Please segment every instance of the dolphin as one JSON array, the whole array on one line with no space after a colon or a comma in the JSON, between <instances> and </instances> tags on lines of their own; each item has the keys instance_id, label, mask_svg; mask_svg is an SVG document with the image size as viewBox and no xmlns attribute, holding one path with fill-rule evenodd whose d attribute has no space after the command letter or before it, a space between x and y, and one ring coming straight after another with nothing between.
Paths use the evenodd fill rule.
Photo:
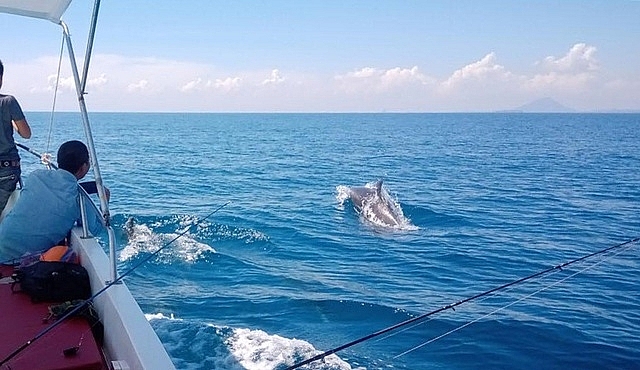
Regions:
<instances>
[{"instance_id":1,"label":"dolphin","mask_svg":"<svg viewBox=\"0 0 640 370\"><path fill-rule=\"evenodd\" d=\"M404 216L401 211L385 192L382 187L383 181L379 180L371 187L350 187L348 193L356 211L366 219L373 223L380 224L387 227L398 227L402 225L404 220Z\"/></svg>"},{"instance_id":2,"label":"dolphin","mask_svg":"<svg viewBox=\"0 0 640 370\"><path fill-rule=\"evenodd\" d=\"M133 239L132 238L135 232L135 221L134 217L129 217L125 223L124 228L125 231L129 239Z\"/></svg>"}]
</instances>

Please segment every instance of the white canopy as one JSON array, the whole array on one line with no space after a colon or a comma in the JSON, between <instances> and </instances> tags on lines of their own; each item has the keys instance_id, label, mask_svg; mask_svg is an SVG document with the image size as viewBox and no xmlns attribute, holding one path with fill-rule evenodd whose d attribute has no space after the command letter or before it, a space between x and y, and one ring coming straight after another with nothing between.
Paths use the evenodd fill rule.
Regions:
<instances>
[{"instance_id":1,"label":"white canopy","mask_svg":"<svg viewBox=\"0 0 640 370\"><path fill-rule=\"evenodd\" d=\"M55 23L59 22L62 15L66 10L72 0L0 0L0 13L7 13L50 20Z\"/></svg>"}]
</instances>

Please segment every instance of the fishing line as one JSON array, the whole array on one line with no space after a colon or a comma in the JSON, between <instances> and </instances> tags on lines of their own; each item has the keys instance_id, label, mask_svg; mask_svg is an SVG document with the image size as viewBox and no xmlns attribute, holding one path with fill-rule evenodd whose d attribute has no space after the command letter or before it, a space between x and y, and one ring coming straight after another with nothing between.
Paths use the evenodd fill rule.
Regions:
<instances>
[{"instance_id":1,"label":"fishing line","mask_svg":"<svg viewBox=\"0 0 640 370\"><path fill-rule=\"evenodd\" d=\"M588 270L610 259L627 250L628 249L622 249L614 254L592 264L572 274L539 289L519 299L504 306L498 308L480 317L455 328L418 345L395 356L392 358L396 359L416 350L436 341L477 322L507 308L532 297L543 291L562 283L567 280ZM426 322L422 322L414 326L422 324Z\"/></svg>"},{"instance_id":2,"label":"fishing line","mask_svg":"<svg viewBox=\"0 0 640 370\"><path fill-rule=\"evenodd\" d=\"M395 336L402 333L427 323L434 319L433 317L429 317L428 319L420 322L414 323L411 325L393 332L389 333L383 337L377 339L376 342L382 341ZM495 296L487 295L489 296L482 297L477 300L476 299L476 303L481 303L492 298L495 298ZM504 295L509 292L517 288L517 286L511 286L502 290L501 293ZM540 279L545 279L560 271L558 270L554 270L549 273L549 275L541 276Z\"/></svg>"},{"instance_id":3,"label":"fishing line","mask_svg":"<svg viewBox=\"0 0 640 370\"><path fill-rule=\"evenodd\" d=\"M140 261L113 281L110 282L97 292L87 299L79 303L72 309L59 318L56 322L44 329L22 345L0 362L0 367L23 351L29 346L52 330L81 309L88 305L93 300L112 286L119 283L122 279L132 273L132 272L155 256L160 252L190 231L193 226L192 224L191 226L173 238L163 246ZM197 226L203 225L205 221L227 205L231 203L231 201L227 201L227 202L219 206L207 215L194 226Z\"/></svg>"},{"instance_id":4,"label":"fishing line","mask_svg":"<svg viewBox=\"0 0 640 370\"><path fill-rule=\"evenodd\" d=\"M633 244L640 241L640 237L606 248L546 269L522 278L507 283L492 289L479 293L475 295L432 311L404 321L360 338L340 346L324 352L286 368L285 370L292 370L324 358L330 355L340 351L394 330L422 320L428 317L446 310L452 309L466 303L491 294L504 289L544 275L557 270L561 270L566 267L571 265L606 253L612 250Z\"/></svg>"},{"instance_id":5,"label":"fishing line","mask_svg":"<svg viewBox=\"0 0 640 370\"><path fill-rule=\"evenodd\" d=\"M376 342L380 342L417 327L425 324L433 320L433 317L429 317L429 318L423 321L418 322L406 327L392 332L382 337L377 339ZM481 303L495 296L484 296L486 297L479 298L475 303ZM504 289L501 293L506 293L517 288L517 286L512 286ZM560 270L555 270L550 272L550 274L555 274ZM544 279L552 275L541 276L541 279Z\"/></svg>"}]
</instances>

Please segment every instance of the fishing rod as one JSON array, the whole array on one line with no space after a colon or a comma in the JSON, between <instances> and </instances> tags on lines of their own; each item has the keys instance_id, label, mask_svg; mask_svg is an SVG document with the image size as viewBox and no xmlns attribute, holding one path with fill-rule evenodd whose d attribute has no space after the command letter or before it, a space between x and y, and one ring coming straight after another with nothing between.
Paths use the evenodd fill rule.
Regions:
<instances>
[{"instance_id":1,"label":"fishing rod","mask_svg":"<svg viewBox=\"0 0 640 370\"><path fill-rule=\"evenodd\" d=\"M619 251L608 257L604 258L577 271L548 285L543 286L539 289L508 304L500 307L482 316L439 335L409 349L393 357L395 359L403 356L425 346L473 324L491 316L520 302L522 302L544 291L562 283L569 279L574 277L608 260L609 258L614 257L626 250L621 248ZM421 324L419 322L416 326Z\"/></svg>"},{"instance_id":2,"label":"fishing rod","mask_svg":"<svg viewBox=\"0 0 640 370\"><path fill-rule=\"evenodd\" d=\"M0 362L0 367L6 363L26 349L36 341L51 331L67 319L82 309L105 291L114 285L119 284L122 279L130 274L135 270L155 256L160 252L172 244L191 230L194 225L193 225L177 235L163 246L140 261L113 281L110 282L97 292L85 300L79 303L72 309L66 313L51 325L44 329L7 356ZM205 221L227 205L231 203L231 201L227 201L227 202L219 206L207 215L194 226L201 226Z\"/></svg>"},{"instance_id":3,"label":"fishing rod","mask_svg":"<svg viewBox=\"0 0 640 370\"><path fill-rule=\"evenodd\" d=\"M15 142L16 146L17 146L34 155L34 156L39 157L44 164L53 167L51 168L57 169L57 166L51 162L51 158L49 154L42 155L36 151L28 147L23 144Z\"/></svg>"},{"instance_id":4,"label":"fishing rod","mask_svg":"<svg viewBox=\"0 0 640 370\"><path fill-rule=\"evenodd\" d=\"M286 368L285 370L292 370L324 358L330 355L368 340L418 321L446 310L451 309L455 311L455 307L507 288L541 276L557 270L561 270L568 266L576 263L608 252L612 250L633 244L640 241L640 237L624 242L569 261L546 269L525 277L515 280L494 288L437 309L391 326L347 343L338 347L328 350L315 356Z\"/></svg>"},{"instance_id":5,"label":"fishing rod","mask_svg":"<svg viewBox=\"0 0 640 370\"><path fill-rule=\"evenodd\" d=\"M52 161L51 154L47 153L41 154L34 150L20 143L14 143L19 147L32 154L40 158L41 162L47 166L57 170L58 168ZM96 181L90 181L86 182L78 183L80 189L84 190L86 195L98 193ZM100 212L100 211L96 206L96 211ZM104 226L109 226L105 224Z\"/></svg>"}]
</instances>

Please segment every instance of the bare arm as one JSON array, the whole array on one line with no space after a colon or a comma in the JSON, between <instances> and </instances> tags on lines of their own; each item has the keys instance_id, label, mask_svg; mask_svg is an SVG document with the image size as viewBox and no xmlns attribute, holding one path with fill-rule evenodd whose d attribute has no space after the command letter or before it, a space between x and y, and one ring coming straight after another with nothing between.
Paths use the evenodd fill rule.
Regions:
<instances>
[{"instance_id":1,"label":"bare arm","mask_svg":"<svg viewBox=\"0 0 640 370\"><path fill-rule=\"evenodd\" d=\"M13 122L13 126L16 131L22 138L29 139L31 136L31 130L29 125L25 119L20 119L22 120L14 120Z\"/></svg>"}]
</instances>

